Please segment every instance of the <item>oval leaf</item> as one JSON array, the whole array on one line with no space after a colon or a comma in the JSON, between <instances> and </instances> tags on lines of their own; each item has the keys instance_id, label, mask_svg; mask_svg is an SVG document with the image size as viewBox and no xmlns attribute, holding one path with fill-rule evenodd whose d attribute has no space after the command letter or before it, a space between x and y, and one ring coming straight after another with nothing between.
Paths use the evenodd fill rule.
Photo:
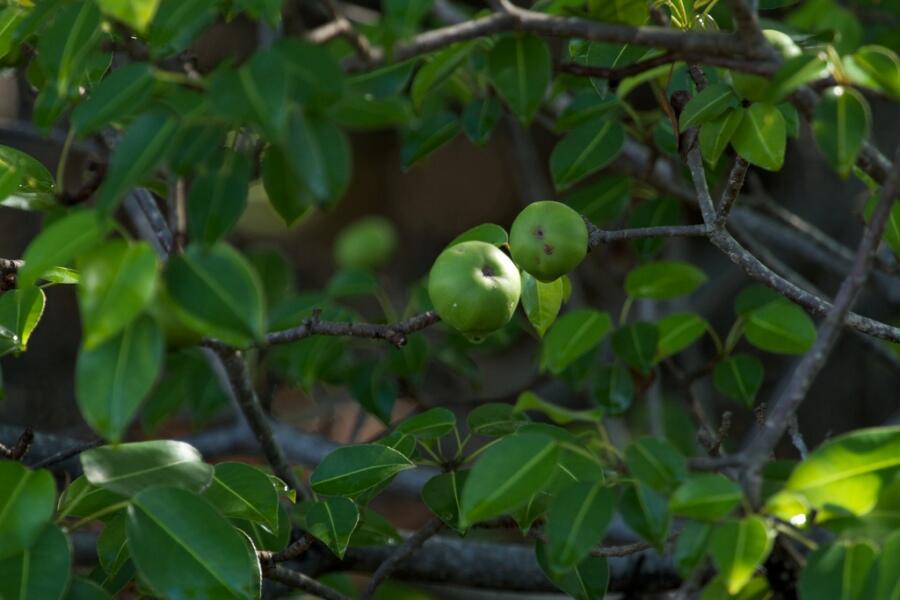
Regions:
<instances>
[{"instance_id":1,"label":"oval leaf","mask_svg":"<svg viewBox=\"0 0 900 600\"><path fill-rule=\"evenodd\" d=\"M775 353L792 354L802 354L808 351L816 339L817 333L814 323L807 313L797 306L787 301L782 300L770 303L750 313L745 326L745 334L749 342L760 349Z\"/></svg>"},{"instance_id":2,"label":"oval leaf","mask_svg":"<svg viewBox=\"0 0 900 600\"><path fill-rule=\"evenodd\" d=\"M5 558L18 553L30 547L41 534L53 513L56 498L54 482L50 472L43 470L33 471L14 461L3 459L0 463L0 528L0 558Z\"/></svg>"},{"instance_id":3,"label":"oval leaf","mask_svg":"<svg viewBox=\"0 0 900 600\"><path fill-rule=\"evenodd\" d=\"M758 566L765 560L772 548L773 538L764 520L757 516L751 516L742 520L729 522L716 528L713 533L709 547L710 553L730 595L737 594L749 582Z\"/></svg>"},{"instance_id":4,"label":"oval leaf","mask_svg":"<svg viewBox=\"0 0 900 600\"><path fill-rule=\"evenodd\" d=\"M501 38L493 47L488 56L488 71L491 82L502 98L524 124L531 121L543 99L552 75L552 60L549 48L544 40L534 35L511 34Z\"/></svg>"},{"instance_id":5,"label":"oval leaf","mask_svg":"<svg viewBox=\"0 0 900 600\"><path fill-rule=\"evenodd\" d=\"M762 363L756 357L745 354L737 354L716 365L713 374L713 383L717 390L726 396L738 401L748 407L752 407L763 380L764 372Z\"/></svg>"},{"instance_id":6,"label":"oval leaf","mask_svg":"<svg viewBox=\"0 0 900 600\"><path fill-rule=\"evenodd\" d=\"M755 103L747 110L731 138L731 142L736 152L747 161L766 170L775 171L780 170L784 160L787 133L784 117L777 107L763 103Z\"/></svg>"},{"instance_id":7,"label":"oval leaf","mask_svg":"<svg viewBox=\"0 0 900 600\"><path fill-rule=\"evenodd\" d=\"M16 281L19 287L26 288L32 285L53 267L65 265L91 248L100 240L107 228L95 211L84 210L74 212L54 222L33 239L25 251L23 257L25 264L19 271Z\"/></svg>"},{"instance_id":8,"label":"oval leaf","mask_svg":"<svg viewBox=\"0 0 900 600\"><path fill-rule=\"evenodd\" d=\"M550 167L555 187L560 190L567 188L583 178L607 165L618 156L625 142L625 130L621 123L611 118L589 122L574 129L554 147L550 159Z\"/></svg>"},{"instance_id":9,"label":"oval leaf","mask_svg":"<svg viewBox=\"0 0 900 600\"><path fill-rule=\"evenodd\" d=\"M632 270L625 279L625 291L630 297L661 300L676 298L690 294L707 281L707 277L702 271L690 264L676 261L658 261L645 264Z\"/></svg>"},{"instance_id":10,"label":"oval leaf","mask_svg":"<svg viewBox=\"0 0 900 600\"><path fill-rule=\"evenodd\" d=\"M380 444L363 444L338 448L326 456L313 472L310 478L311 487L318 493L329 495L344 495L351 496L360 494L391 479L398 473L416 466L406 456L394 449Z\"/></svg>"},{"instance_id":11,"label":"oval leaf","mask_svg":"<svg viewBox=\"0 0 900 600\"><path fill-rule=\"evenodd\" d=\"M58 600L62 598L67 587L71 571L72 554L69 540L59 527L49 523L43 528L35 542L28 549L0 561L0 598L7 600Z\"/></svg>"},{"instance_id":12,"label":"oval leaf","mask_svg":"<svg viewBox=\"0 0 900 600\"><path fill-rule=\"evenodd\" d=\"M350 500L340 497L334 497L315 503L309 510L306 516L306 527L309 533L324 543L338 558L343 559L352 534L357 525L360 515L356 505Z\"/></svg>"},{"instance_id":13,"label":"oval leaf","mask_svg":"<svg viewBox=\"0 0 900 600\"><path fill-rule=\"evenodd\" d=\"M691 476L677 488L670 499L670 508L673 514L699 520L716 520L729 514L741 502L742 494L741 487L721 474L700 474Z\"/></svg>"},{"instance_id":14,"label":"oval leaf","mask_svg":"<svg viewBox=\"0 0 900 600\"><path fill-rule=\"evenodd\" d=\"M276 530L278 525L278 493L269 475L257 468L247 464L234 462L224 462L215 465L214 476L211 485L203 492L203 497L219 510L225 516L244 519L264 524L272 531Z\"/></svg>"},{"instance_id":15,"label":"oval leaf","mask_svg":"<svg viewBox=\"0 0 900 600\"><path fill-rule=\"evenodd\" d=\"M541 364L542 368L557 374L564 370L572 363L598 345L607 334L611 326L611 319L607 313L589 309L580 309L568 313L559 318L549 331L542 341Z\"/></svg>"},{"instance_id":16,"label":"oval leaf","mask_svg":"<svg viewBox=\"0 0 900 600\"><path fill-rule=\"evenodd\" d=\"M453 412L445 408L435 407L405 420L396 428L397 432L425 440L432 440L443 436L451 432L456 424L456 418Z\"/></svg>"},{"instance_id":17,"label":"oval leaf","mask_svg":"<svg viewBox=\"0 0 900 600\"><path fill-rule=\"evenodd\" d=\"M864 141L869 137L871 119L868 105L864 97L855 89L836 85L823 93L817 105L812 123L812 130L818 146L828 160L841 176L846 178L854 164Z\"/></svg>"},{"instance_id":18,"label":"oval leaf","mask_svg":"<svg viewBox=\"0 0 900 600\"><path fill-rule=\"evenodd\" d=\"M612 518L614 509L614 496L611 490L602 483L585 482L569 485L558 493L548 509L545 531L547 538L547 556L552 568L559 572L566 572L577 566L588 554L593 547L600 542Z\"/></svg>"}]
</instances>

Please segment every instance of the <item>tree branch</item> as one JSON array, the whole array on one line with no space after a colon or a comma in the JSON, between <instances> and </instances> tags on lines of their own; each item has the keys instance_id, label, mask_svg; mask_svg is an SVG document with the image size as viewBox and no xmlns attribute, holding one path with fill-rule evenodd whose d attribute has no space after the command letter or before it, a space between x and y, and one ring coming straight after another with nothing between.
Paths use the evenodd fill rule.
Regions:
<instances>
[{"instance_id":1,"label":"tree branch","mask_svg":"<svg viewBox=\"0 0 900 600\"><path fill-rule=\"evenodd\" d=\"M443 527L442 521L438 517L434 517L421 528L408 538L385 560L376 569L362 597L363 600L371 600L380 584L387 578L408 558Z\"/></svg>"},{"instance_id":2,"label":"tree branch","mask_svg":"<svg viewBox=\"0 0 900 600\"><path fill-rule=\"evenodd\" d=\"M707 237L707 226L703 224L689 225L661 226L616 230L603 230L589 223L589 248L593 249L601 244L615 241L665 237Z\"/></svg>"},{"instance_id":3,"label":"tree branch","mask_svg":"<svg viewBox=\"0 0 900 600\"><path fill-rule=\"evenodd\" d=\"M724 190L717 209L717 215L714 223L715 227L720 229L724 227L731 209L738 197L743 186L745 177L749 167L749 163L736 154L732 168L729 174L725 190Z\"/></svg>"},{"instance_id":4,"label":"tree branch","mask_svg":"<svg viewBox=\"0 0 900 600\"><path fill-rule=\"evenodd\" d=\"M315 335L356 337L374 339L383 339L399 347L405 345L408 334L422 330L439 321L437 314L433 311L428 311L393 324L378 324L320 321L317 314L300 326L286 330L268 334L263 345L267 346L294 342Z\"/></svg>"},{"instance_id":5,"label":"tree branch","mask_svg":"<svg viewBox=\"0 0 900 600\"><path fill-rule=\"evenodd\" d=\"M304 591L326 600L351 600L349 597L329 587L302 573L277 565L273 565L265 569L263 573L266 578L283 584L290 587Z\"/></svg>"}]
</instances>

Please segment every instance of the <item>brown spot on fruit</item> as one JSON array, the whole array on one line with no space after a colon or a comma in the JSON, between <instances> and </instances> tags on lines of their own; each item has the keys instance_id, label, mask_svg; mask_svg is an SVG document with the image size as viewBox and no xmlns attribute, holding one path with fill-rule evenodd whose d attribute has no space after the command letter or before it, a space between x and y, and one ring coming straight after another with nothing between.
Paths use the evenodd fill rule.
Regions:
<instances>
[{"instance_id":1,"label":"brown spot on fruit","mask_svg":"<svg viewBox=\"0 0 900 600\"><path fill-rule=\"evenodd\" d=\"M481 269L483 276L488 277L492 277L495 275L494 271L491 267L486 265Z\"/></svg>"},{"instance_id":2,"label":"brown spot on fruit","mask_svg":"<svg viewBox=\"0 0 900 600\"><path fill-rule=\"evenodd\" d=\"M546 255L552 255L554 251L554 247L552 245L548 244L544 244L543 249L543 250Z\"/></svg>"},{"instance_id":3,"label":"brown spot on fruit","mask_svg":"<svg viewBox=\"0 0 900 600\"><path fill-rule=\"evenodd\" d=\"M538 227L534 230L534 234L537 239L543 239L544 235L544 231L543 231L542 227Z\"/></svg>"}]
</instances>

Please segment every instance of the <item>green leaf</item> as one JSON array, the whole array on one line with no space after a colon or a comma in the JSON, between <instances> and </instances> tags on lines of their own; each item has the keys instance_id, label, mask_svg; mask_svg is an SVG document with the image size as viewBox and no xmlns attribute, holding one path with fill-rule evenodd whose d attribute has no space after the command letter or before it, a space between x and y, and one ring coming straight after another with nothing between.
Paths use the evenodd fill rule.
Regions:
<instances>
[{"instance_id":1,"label":"green leaf","mask_svg":"<svg viewBox=\"0 0 900 600\"><path fill-rule=\"evenodd\" d=\"M0 205L27 210L46 210L57 205L54 193L54 178L43 164L31 156L12 147L0 145Z\"/></svg>"},{"instance_id":2,"label":"green leaf","mask_svg":"<svg viewBox=\"0 0 900 600\"><path fill-rule=\"evenodd\" d=\"M105 214L112 214L122 198L157 166L172 148L172 143L178 131L178 119L165 112L155 111L143 114L130 124L119 141L110 160L108 170L103 183L96 194L96 206Z\"/></svg>"},{"instance_id":3,"label":"green leaf","mask_svg":"<svg viewBox=\"0 0 900 600\"><path fill-rule=\"evenodd\" d=\"M731 138L731 142L736 152L743 158L752 164L771 171L779 171L783 163L786 143L786 126L784 118L780 111L774 105L762 103L754 103L745 113L744 117Z\"/></svg>"},{"instance_id":4,"label":"green leaf","mask_svg":"<svg viewBox=\"0 0 900 600\"><path fill-rule=\"evenodd\" d=\"M556 319L562 304L563 283L561 278L548 283L541 282L523 270L522 275L522 292L521 297L522 305L528 319L541 339Z\"/></svg>"},{"instance_id":5,"label":"green leaf","mask_svg":"<svg viewBox=\"0 0 900 600\"><path fill-rule=\"evenodd\" d=\"M203 463L200 453L189 444L173 440L156 440L122 444L91 449L81 454L81 462L87 481L96 486L124 496L132 496L147 488L160 485L181 487L198 493L209 485L214 475L213 466Z\"/></svg>"},{"instance_id":6,"label":"green leaf","mask_svg":"<svg viewBox=\"0 0 900 600\"><path fill-rule=\"evenodd\" d=\"M620 503L620 512L627 525L642 537L658 548L662 548L667 538L670 524L670 517L666 497L639 482L635 482L625 486Z\"/></svg>"},{"instance_id":7,"label":"green leaf","mask_svg":"<svg viewBox=\"0 0 900 600\"><path fill-rule=\"evenodd\" d=\"M265 304L257 276L244 257L228 245L217 244L207 249L192 244L182 253L170 260L165 275L167 290L190 324L199 331L237 346L246 345L262 338L265 327Z\"/></svg>"},{"instance_id":8,"label":"green leaf","mask_svg":"<svg viewBox=\"0 0 900 600\"><path fill-rule=\"evenodd\" d=\"M612 347L616 356L629 366L645 374L649 374L652 368L654 358L657 352L659 333L655 324L647 322L635 322L619 328L612 336Z\"/></svg>"},{"instance_id":9,"label":"green leaf","mask_svg":"<svg viewBox=\"0 0 900 600\"><path fill-rule=\"evenodd\" d=\"M350 546L354 547L380 545L388 545L401 543L403 539L391 523L379 513L367 507L361 507L360 520L350 539Z\"/></svg>"},{"instance_id":10,"label":"green leaf","mask_svg":"<svg viewBox=\"0 0 900 600\"><path fill-rule=\"evenodd\" d=\"M741 108L735 108L726 111L723 115L702 125L698 136L702 155L708 164L715 165L742 123L747 111Z\"/></svg>"},{"instance_id":11,"label":"green leaf","mask_svg":"<svg viewBox=\"0 0 900 600\"><path fill-rule=\"evenodd\" d=\"M529 421L527 415L518 412L513 405L500 403L488 403L477 407L470 412L467 418L467 423L471 432L478 435L495 436L502 436L514 433L519 426Z\"/></svg>"},{"instance_id":12,"label":"green leaf","mask_svg":"<svg viewBox=\"0 0 900 600\"><path fill-rule=\"evenodd\" d=\"M746 354L735 354L716 365L713 374L713 382L716 389L722 394L743 404L749 408L753 406L757 394L762 384L764 374L763 365L756 357Z\"/></svg>"},{"instance_id":13,"label":"green leaf","mask_svg":"<svg viewBox=\"0 0 900 600\"><path fill-rule=\"evenodd\" d=\"M555 468L560 451L555 439L543 434L530 433L510 435L489 448L474 465L462 491L460 525L464 527L512 511L525 503L535 494L546 486Z\"/></svg>"},{"instance_id":14,"label":"green leaf","mask_svg":"<svg viewBox=\"0 0 900 600\"><path fill-rule=\"evenodd\" d=\"M634 384L629 370L620 363L616 362L608 365L602 365L596 369L591 394L593 399L607 414L614 415L622 414L629 408L634 397Z\"/></svg>"},{"instance_id":15,"label":"green leaf","mask_svg":"<svg viewBox=\"0 0 900 600\"><path fill-rule=\"evenodd\" d=\"M735 299L734 306L735 314L747 320L751 313L773 303L787 302L782 296L771 288L762 284L754 283L742 289Z\"/></svg>"},{"instance_id":16,"label":"green leaf","mask_svg":"<svg viewBox=\"0 0 900 600\"><path fill-rule=\"evenodd\" d=\"M215 18L217 10L205 0L161 0L156 15L151 24L147 37L150 47L151 55L157 57L173 54L187 47L199 30Z\"/></svg>"},{"instance_id":17,"label":"green leaf","mask_svg":"<svg viewBox=\"0 0 900 600\"><path fill-rule=\"evenodd\" d=\"M876 505L880 491L900 470L900 427L884 427L859 430L831 439L814 450L792 473L785 486L786 490L796 492L804 496L814 508L820 511L818 518L822 520L843 514L864 515Z\"/></svg>"},{"instance_id":18,"label":"green leaf","mask_svg":"<svg viewBox=\"0 0 900 600\"><path fill-rule=\"evenodd\" d=\"M798 580L798 591L800 600L810 600L818 598L826 598L838 600L861 600L870 598L889 599L896 591L884 596L871 596L863 593L866 579L878 553L876 548L869 541L839 541L829 545L822 545L810 554Z\"/></svg>"},{"instance_id":19,"label":"green leaf","mask_svg":"<svg viewBox=\"0 0 900 600\"><path fill-rule=\"evenodd\" d=\"M75 576L72 580L65 600L113 600L113 597L99 584L90 579L83 577Z\"/></svg>"},{"instance_id":20,"label":"green leaf","mask_svg":"<svg viewBox=\"0 0 900 600\"><path fill-rule=\"evenodd\" d=\"M485 145L489 139L492 132L502 115L502 105L494 96L486 98L477 98L466 106L461 117L461 124L464 132L474 144L481 146Z\"/></svg>"},{"instance_id":21,"label":"green leaf","mask_svg":"<svg viewBox=\"0 0 900 600\"><path fill-rule=\"evenodd\" d=\"M139 33L143 33L153 19L159 4L159 0L95 0L102 12L106 15L124 23Z\"/></svg>"},{"instance_id":22,"label":"green leaf","mask_svg":"<svg viewBox=\"0 0 900 600\"><path fill-rule=\"evenodd\" d=\"M864 97L856 90L850 87L834 86L825 91L819 99L811 126L815 138L819 148L841 177L846 178L854 165L863 143L869 136L871 125L871 119L869 107Z\"/></svg>"},{"instance_id":23,"label":"green leaf","mask_svg":"<svg viewBox=\"0 0 900 600\"><path fill-rule=\"evenodd\" d=\"M448 526L461 534L465 533L465 528L460 523L460 505L461 491L464 487L469 474L469 470L463 470L442 473L433 477L427 481L422 490L422 498L427 507Z\"/></svg>"},{"instance_id":24,"label":"green leaf","mask_svg":"<svg viewBox=\"0 0 900 600\"><path fill-rule=\"evenodd\" d=\"M742 590L752 577L757 567L765 560L772 548L773 538L764 520L757 516L751 516L739 521L731 521L719 526L714 530L709 547L710 554L730 594L735 594Z\"/></svg>"},{"instance_id":25,"label":"green leaf","mask_svg":"<svg viewBox=\"0 0 900 600\"><path fill-rule=\"evenodd\" d=\"M21 552L0 561L0 598L7 600L61 600L68 585L71 572L72 553L69 540L59 527L49 523L43 529L33 545Z\"/></svg>"},{"instance_id":26,"label":"green leaf","mask_svg":"<svg viewBox=\"0 0 900 600\"><path fill-rule=\"evenodd\" d=\"M624 128L620 122L609 118L586 123L574 129L555 146L550 156L550 167L556 189L560 190L565 189L592 173L606 166L616 158L624 145L625 137Z\"/></svg>"},{"instance_id":27,"label":"green leaf","mask_svg":"<svg viewBox=\"0 0 900 600\"><path fill-rule=\"evenodd\" d=\"M623 213L631 198L631 186L629 177L612 175L607 176L596 182L581 188L565 197L564 202L591 221L596 225L601 225L611 222Z\"/></svg>"},{"instance_id":28,"label":"green leaf","mask_svg":"<svg viewBox=\"0 0 900 600\"><path fill-rule=\"evenodd\" d=\"M900 587L900 572L896 568L900 555L900 531L895 528L893 533L882 544L881 552L871 570L863 598L870 598L896 600L896 594ZM857 556L863 555L860 551Z\"/></svg>"},{"instance_id":29,"label":"green leaf","mask_svg":"<svg viewBox=\"0 0 900 600\"><path fill-rule=\"evenodd\" d=\"M625 290L628 295L634 298L642 298L659 300L676 298L690 294L707 281L706 275L699 269L688 263L676 261L657 261L642 265L632 270L627 276L625 282Z\"/></svg>"},{"instance_id":30,"label":"green leaf","mask_svg":"<svg viewBox=\"0 0 900 600\"><path fill-rule=\"evenodd\" d=\"M761 575L754 576L740 592L734 595L728 592L724 578L720 575L713 578L704 588L699 600L767 600L772 598L772 591L765 576Z\"/></svg>"},{"instance_id":31,"label":"green leaf","mask_svg":"<svg viewBox=\"0 0 900 600\"><path fill-rule=\"evenodd\" d=\"M391 479L398 473L416 466L407 457L392 448L377 444L362 444L338 448L327 455L311 474L310 481L313 490L321 494L354 496L367 491Z\"/></svg>"},{"instance_id":32,"label":"green leaf","mask_svg":"<svg viewBox=\"0 0 900 600\"><path fill-rule=\"evenodd\" d=\"M128 546L130 554L143 580L160 596L174 598L194 597L243 599L259 597L261 582L260 566L252 544L208 503L196 495L184 489L167 487L157 487L145 490L134 497L128 509Z\"/></svg>"},{"instance_id":33,"label":"green leaf","mask_svg":"<svg viewBox=\"0 0 900 600\"><path fill-rule=\"evenodd\" d=\"M614 496L611 490L602 483L585 482L572 484L562 489L555 497L548 510L545 531L547 538L547 556L552 568L558 572L566 572L577 566L602 539L613 515Z\"/></svg>"},{"instance_id":34,"label":"green leaf","mask_svg":"<svg viewBox=\"0 0 900 600\"><path fill-rule=\"evenodd\" d=\"M487 58L489 77L496 90L510 108L524 124L532 120L544 97L552 76L552 57L547 43L539 37L533 35L509 34L501 38L491 49Z\"/></svg>"},{"instance_id":35,"label":"green leaf","mask_svg":"<svg viewBox=\"0 0 900 600\"><path fill-rule=\"evenodd\" d=\"M96 247L87 253L78 263L81 274L79 288L79 304L85 336L84 345L86 349L94 348L119 332L134 320L152 298L156 288L158 264L156 254L148 244L143 242L131 243L121 240L113 240Z\"/></svg>"},{"instance_id":36,"label":"green leaf","mask_svg":"<svg viewBox=\"0 0 900 600\"><path fill-rule=\"evenodd\" d=\"M475 40L454 44L434 53L417 72L413 80L410 90L410 96L417 111L421 109L427 94L438 87L452 75L461 66L478 44Z\"/></svg>"},{"instance_id":37,"label":"green leaf","mask_svg":"<svg viewBox=\"0 0 900 600\"><path fill-rule=\"evenodd\" d=\"M250 176L250 165L244 156L234 151L227 151L218 169L200 174L192 181L187 200L187 222L190 239L208 245L213 244L225 236L237 223L246 207Z\"/></svg>"},{"instance_id":38,"label":"green leaf","mask_svg":"<svg viewBox=\"0 0 900 600\"><path fill-rule=\"evenodd\" d=\"M29 12L17 6L8 6L0 11L0 58L5 57L13 47L13 43L18 27L27 16Z\"/></svg>"},{"instance_id":39,"label":"green leaf","mask_svg":"<svg viewBox=\"0 0 900 600\"><path fill-rule=\"evenodd\" d=\"M844 67L851 79L860 84L886 93L896 100L900 100L900 60L895 52L888 48L881 46L872 45L859 48L855 53L848 57L844 57Z\"/></svg>"},{"instance_id":40,"label":"green leaf","mask_svg":"<svg viewBox=\"0 0 900 600\"><path fill-rule=\"evenodd\" d=\"M135 321L111 338L92 348L83 348L79 353L76 369L76 395L81 414L92 428L104 438L114 442L120 442L142 402L155 382L162 366L164 347L164 340L159 327L152 318L145 316Z\"/></svg>"},{"instance_id":41,"label":"green leaf","mask_svg":"<svg viewBox=\"0 0 900 600\"><path fill-rule=\"evenodd\" d=\"M283 550L288 546L291 537L292 523L291 516L283 504L278 504L278 525L273 530L264 525L253 521L240 519L231 519L232 523L248 535L253 543L257 550L265 550L276 552Z\"/></svg>"},{"instance_id":42,"label":"green leaf","mask_svg":"<svg viewBox=\"0 0 900 600\"><path fill-rule=\"evenodd\" d=\"M666 316L657 323L659 338L655 362L680 352L698 340L711 327L704 319L695 313L687 312L683 313L674 313Z\"/></svg>"},{"instance_id":43,"label":"green leaf","mask_svg":"<svg viewBox=\"0 0 900 600\"><path fill-rule=\"evenodd\" d=\"M722 83L716 83L708 86L689 101L679 116L679 128L683 131L711 121L738 104L739 100L729 85Z\"/></svg>"},{"instance_id":44,"label":"green leaf","mask_svg":"<svg viewBox=\"0 0 900 600\"><path fill-rule=\"evenodd\" d=\"M0 559L6 558L26 550L37 540L53 513L55 501L55 484L49 471L44 470L32 471L15 461L3 459L0 463L0 539L3 543L0 547Z\"/></svg>"},{"instance_id":45,"label":"green leaf","mask_svg":"<svg viewBox=\"0 0 900 600\"><path fill-rule=\"evenodd\" d=\"M316 502L309 510L306 516L306 527L309 533L324 543L338 558L343 559L352 534L358 523L360 516L359 511L353 502L345 498L335 497Z\"/></svg>"},{"instance_id":46,"label":"green leaf","mask_svg":"<svg viewBox=\"0 0 900 600\"><path fill-rule=\"evenodd\" d=\"M772 78L767 86L764 98L768 102L774 104L778 102L800 87L828 73L825 61L816 54L801 54L786 59L777 72Z\"/></svg>"},{"instance_id":47,"label":"green leaf","mask_svg":"<svg viewBox=\"0 0 900 600\"><path fill-rule=\"evenodd\" d=\"M103 237L107 226L93 210L80 210L72 213L52 223L33 239L25 251L23 257L25 264L18 272L17 283L20 288L26 288L31 286L54 266L65 264L93 247Z\"/></svg>"},{"instance_id":48,"label":"green leaf","mask_svg":"<svg viewBox=\"0 0 900 600\"><path fill-rule=\"evenodd\" d=\"M748 341L757 348L770 352L788 354L802 354L808 351L817 338L815 325L807 313L797 306L784 299L766 305L750 313L745 326L745 335Z\"/></svg>"},{"instance_id":49,"label":"green leaf","mask_svg":"<svg viewBox=\"0 0 900 600\"><path fill-rule=\"evenodd\" d=\"M652 437L644 437L626 447L625 460L628 468L632 475L651 488L660 492L670 492L686 478L688 473L686 461L680 452L665 439Z\"/></svg>"},{"instance_id":50,"label":"green leaf","mask_svg":"<svg viewBox=\"0 0 900 600\"><path fill-rule=\"evenodd\" d=\"M332 109L330 114L339 124L347 128L364 130L389 128L405 124L413 117L412 109L408 99L401 97L391 97L383 98L365 95L347 94Z\"/></svg>"},{"instance_id":51,"label":"green leaf","mask_svg":"<svg viewBox=\"0 0 900 600\"><path fill-rule=\"evenodd\" d=\"M603 557L588 556L572 570L564 573L558 573L551 567L546 544L538 542L535 549L538 562L543 572L553 584L576 600L596 600L604 598L609 582L609 569L607 559Z\"/></svg>"},{"instance_id":52,"label":"green leaf","mask_svg":"<svg viewBox=\"0 0 900 600\"><path fill-rule=\"evenodd\" d=\"M401 170L407 170L436 150L456 137L460 129L460 125L456 116L449 112L440 112L426 118L414 127L407 130L404 135L401 150Z\"/></svg>"},{"instance_id":53,"label":"green leaf","mask_svg":"<svg viewBox=\"0 0 900 600\"><path fill-rule=\"evenodd\" d=\"M116 515L122 514L121 510L127 503L125 497L92 484L82 475L73 481L62 493L59 501L58 516L86 517L92 520L96 519L105 520L114 520Z\"/></svg>"},{"instance_id":54,"label":"green leaf","mask_svg":"<svg viewBox=\"0 0 900 600\"><path fill-rule=\"evenodd\" d=\"M301 181L295 174L287 155L278 147L270 146L263 156L261 168L264 187L267 196L273 208L288 226L292 225L310 209L315 203Z\"/></svg>"},{"instance_id":55,"label":"green leaf","mask_svg":"<svg viewBox=\"0 0 900 600\"><path fill-rule=\"evenodd\" d=\"M689 521L679 534L675 547L673 557L678 573L684 578L689 577L700 564L706 555L712 529L710 524L693 521Z\"/></svg>"},{"instance_id":56,"label":"green leaf","mask_svg":"<svg viewBox=\"0 0 900 600\"><path fill-rule=\"evenodd\" d=\"M519 394L514 410L518 412L533 411L539 411L548 417L552 421L561 425L577 422L599 423L602 419L603 413L601 409L583 410L575 410L562 407L546 401L531 391L526 391Z\"/></svg>"},{"instance_id":57,"label":"green leaf","mask_svg":"<svg viewBox=\"0 0 900 600\"><path fill-rule=\"evenodd\" d=\"M395 431L424 440L431 440L439 438L451 432L456 425L456 418L453 412L443 407L436 407L406 419L397 427Z\"/></svg>"},{"instance_id":58,"label":"green leaf","mask_svg":"<svg viewBox=\"0 0 900 600\"><path fill-rule=\"evenodd\" d=\"M294 99L304 105L316 107L328 107L338 101L344 93L344 74L337 62L330 52L325 48L293 38L282 38L273 48L282 55L288 84L289 98Z\"/></svg>"},{"instance_id":59,"label":"green leaf","mask_svg":"<svg viewBox=\"0 0 900 600\"><path fill-rule=\"evenodd\" d=\"M27 349L27 345L34 330L42 317L46 302L45 293L40 288L30 287L6 291L0 295L0 356L8 351L23 351Z\"/></svg>"},{"instance_id":60,"label":"green leaf","mask_svg":"<svg viewBox=\"0 0 900 600\"><path fill-rule=\"evenodd\" d=\"M559 374L575 361L598 345L606 335L611 327L611 319L607 313L589 309L580 309L565 314L556 321L542 341L541 366L542 370L548 370L555 374Z\"/></svg>"},{"instance_id":61,"label":"green leaf","mask_svg":"<svg viewBox=\"0 0 900 600\"><path fill-rule=\"evenodd\" d=\"M283 150L287 156L293 172L296 177L309 192L316 205L331 205L338 201L347 189L352 167L352 158L345 134L332 122L320 117L309 116L296 112L289 117L286 135L288 141Z\"/></svg>"},{"instance_id":62,"label":"green leaf","mask_svg":"<svg viewBox=\"0 0 900 600\"><path fill-rule=\"evenodd\" d=\"M721 474L699 474L691 476L677 488L670 499L670 509L673 514L703 521L717 520L728 515L741 501L742 493L740 486Z\"/></svg>"},{"instance_id":63,"label":"green leaf","mask_svg":"<svg viewBox=\"0 0 900 600\"><path fill-rule=\"evenodd\" d=\"M223 462L215 465L214 477L211 484L203 493L203 497L219 510L225 516L244 519L266 525L274 532L278 525L278 493L269 476L261 470L248 464L233 462Z\"/></svg>"},{"instance_id":64,"label":"green leaf","mask_svg":"<svg viewBox=\"0 0 900 600\"><path fill-rule=\"evenodd\" d=\"M464 232L458 236L446 246L449 247L467 241L483 241L494 245L500 247L508 243L508 235L505 229L498 225L491 223L484 223L476 226Z\"/></svg>"}]
</instances>

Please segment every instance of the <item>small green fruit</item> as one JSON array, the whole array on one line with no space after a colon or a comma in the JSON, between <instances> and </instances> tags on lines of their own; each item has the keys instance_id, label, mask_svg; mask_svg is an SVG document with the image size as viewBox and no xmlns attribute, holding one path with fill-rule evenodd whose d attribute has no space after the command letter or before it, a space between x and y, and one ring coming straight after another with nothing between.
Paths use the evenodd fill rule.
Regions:
<instances>
[{"instance_id":1,"label":"small green fruit","mask_svg":"<svg viewBox=\"0 0 900 600\"><path fill-rule=\"evenodd\" d=\"M396 235L393 224L387 218L375 216L362 219L346 227L338 237L335 243L335 258L338 265L344 268L360 268L371 269L379 267L387 263L396 246Z\"/></svg>"},{"instance_id":2,"label":"small green fruit","mask_svg":"<svg viewBox=\"0 0 900 600\"><path fill-rule=\"evenodd\" d=\"M732 72L731 75L734 88L741 97L753 102L762 101L767 90L769 79L761 76L738 72ZM762 32L770 44L786 59L799 55L802 51L788 35L776 30L769 29Z\"/></svg>"},{"instance_id":3,"label":"small green fruit","mask_svg":"<svg viewBox=\"0 0 900 600\"><path fill-rule=\"evenodd\" d=\"M565 204L553 201L539 201L531 204L521 211L513 223L510 232L510 246L512 257L519 266L541 282L551 282L568 273L578 265L586 255L588 247L588 234L587 225L580 214Z\"/></svg>"},{"instance_id":4,"label":"small green fruit","mask_svg":"<svg viewBox=\"0 0 900 600\"><path fill-rule=\"evenodd\" d=\"M515 264L496 246L482 241L468 241L448 247L436 259L429 274L428 291L436 312L447 325L470 337L480 337L501 328L509 321L514 313L520 297L521 283L519 272Z\"/></svg>"}]
</instances>

